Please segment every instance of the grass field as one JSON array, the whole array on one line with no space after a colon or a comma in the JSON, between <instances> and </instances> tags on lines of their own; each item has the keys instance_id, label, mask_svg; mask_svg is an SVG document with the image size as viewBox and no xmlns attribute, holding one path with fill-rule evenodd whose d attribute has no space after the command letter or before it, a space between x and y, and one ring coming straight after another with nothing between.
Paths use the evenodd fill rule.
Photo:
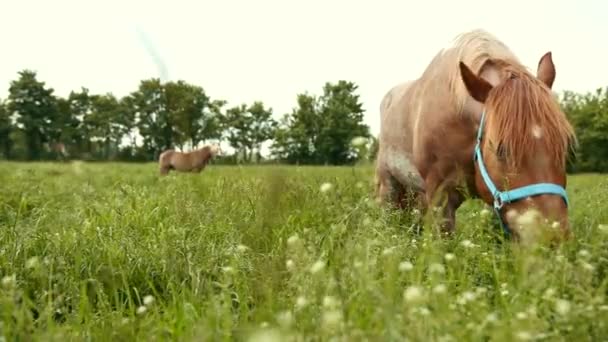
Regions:
<instances>
[{"instance_id":1,"label":"grass field","mask_svg":"<svg viewBox=\"0 0 608 342\"><path fill-rule=\"evenodd\" d=\"M575 239L559 248L526 248L498 240L501 231L491 224L494 216L484 211L478 201L468 201L458 212L457 234L451 239L439 238L429 229L415 233L409 216L382 211L371 199L373 172L372 167L242 167L212 166L199 175L173 174L161 180L154 164L17 164L2 162L0 172L0 330L6 341L155 340L203 341L214 340L291 341L483 341L543 340L548 341L608 341L608 177L599 175L571 176L568 188Z\"/></svg>"}]
</instances>

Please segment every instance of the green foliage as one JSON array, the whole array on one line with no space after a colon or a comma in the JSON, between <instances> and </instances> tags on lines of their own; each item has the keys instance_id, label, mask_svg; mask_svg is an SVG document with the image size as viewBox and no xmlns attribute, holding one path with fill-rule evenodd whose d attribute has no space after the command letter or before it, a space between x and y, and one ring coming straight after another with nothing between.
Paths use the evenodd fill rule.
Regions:
<instances>
[{"instance_id":1,"label":"green foliage","mask_svg":"<svg viewBox=\"0 0 608 342\"><path fill-rule=\"evenodd\" d=\"M5 341L166 341L521 341L602 341L608 334L608 177L592 175L570 176L568 190L572 202L571 221L575 239L554 248L526 247L500 240L492 211L485 211L478 201L467 201L458 211L457 231L449 240L436 235L430 225L418 234L411 228L417 217L380 209L371 196L373 167L210 167L203 176L172 175L159 180L156 165L107 163L27 164L4 162L0 164L0 333Z\"/></svg>"},{"instance_id":2,"label":"green foliage","mask_svg":"<svg viewBox=\"0 0 608 342\"><path fill-rule=\"evenodd\" d=\"M579 146L576 151L576 161L569 166L572 172L608 172L608 87L597 89L595 93L577 94L569 91L564 93L561 102L563 110L567 113L569 119L575 127Z\"/></svg>"},{"instance_id":3,"label":"green foliage","mask_svg":"<svg viewBox=\"0 0 608 342\"><path fill-rule=\"evenodd\" d=\"M53 94L54 90L45 86L44 82L38 81L36 72L29 70L19 71L19 79L11 82L9 90L8 105L8 113L16 113L17 117L17 122L21 127L25 135L27 151L27 158L30 160L36 160L40 158L43 152L43 144L57 141L61 133L61 129L57 124L58 115L57 100Z\"/></svg>"},{"instance_id":4,"label":"green foliage","mask_svg":"<svg viewBox=\"0 0 608 342\"><path fill-rule=\"evenodd\" d=\"M0 100L0 153L3 154L4 158L9 159L11 158L11 154L13 143L14 143L11 137L13 127L10 116L4 101Z\"/></svg>"},{"instance_id":5,"label":"green foliage","mask_svg":"<svg viewBox=\"0 0 608 342\"><path fill-rule=\"evenodd\" d=\"M323 96L317 97L305 93L297 96L298 107L294 109L292 113L283 117L275 136L275 143L273 147L273 153L280 159L289 163L310 164L322 164L339 165L353 162L356 158L356 152L351 143L354 138L358 137L369 138L369 127L363 123L363 117L364 111L358 95L354 94L358 88L354 83L340 80L337 84L326 83L323 89Z\"/></svg>"},{"instance_id":6,"label":"green foliage","mask_svg":"<svg viewBox=\"0 0 608 342\"><path fill-rule=\"evenodd\" d=\"M262 102L258 101L249 106L243 104L228 109L223 120L227 139L231 146L236 149L238 154L242 154L244 160L250 162L256 157L259 159L259 154L262 144L273 137L275 128L277 124L272 117L272 108L266 108Z\"/></svg>"},{"instance_id":7,"label":"green foliage","mask_svg":"<svg viewBox=\"0 0 608 342\"><path fill-rule=\"evenodd\" d=\"M255 162L340 165L374 161L378 148L377 138L370 135L369 128L364 122L364 112L355 83L342 80L324 84L320 96L304 92L296 95L296 107L275 120L272 108L260 101L225 108L228 102L222 99L213 99L200 87L181 80L164 83L155 78L142 80L136 90L121 98L109 94L91 94L86 87L73 91L65 99L54 95L54 90L38 80L35 71L22 70L18 79L10 83L10 94L7 100L0 104L0 157L7 159L56 159L57 153L53 147L64 144L71 159L98 160L155 160L164 149L175 148L189 150L214 140L227 142L235 151L235 155L220 157L222 163ZM556 97L575 128L579 143L568 166L568 172L608 172L608 88L601 88L594 92L582 94L567 91ZM270 141L270 160L263 161L259 151ZM353 141L366 141L355 145Z\"/></svg>"}]
</instances>

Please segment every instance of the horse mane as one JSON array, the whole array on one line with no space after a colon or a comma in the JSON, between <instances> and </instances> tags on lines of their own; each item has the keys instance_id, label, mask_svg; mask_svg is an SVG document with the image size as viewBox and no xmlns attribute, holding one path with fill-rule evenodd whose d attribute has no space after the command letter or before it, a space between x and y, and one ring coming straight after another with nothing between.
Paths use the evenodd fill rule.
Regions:
<instances>
[{"instance_id":1,"label":"horse mane","mask_svg":"<svg viewBox=\"0 0 608 342\"><path fill-rule=\"evenodd\" d=\"M510 167L518 168L522 166L531 151L541 150L549 154L547 156L556 168L565 166L568 149L576 139L574 130L561 109L552 91L541 81L519 64L513 64L500 60L492 60L511 76L507 80L492 88L485 103L486 111L486 137L497 147L500 143L508 152L508 162ZM542 139L535 138L531 132L535 124L542 129Z\"/></svg>"},{"instance_id":2,"label":"horse mane","mask_svg":"<svg viewBox=\"0 0 608 342\"><path fill-rule=\"evenodd\" d=\"M508 61L514 64L520 64L519 60L515 54L502 42L490 33L482 29L475 29L458 35L454 38L450 47L441 51L438 55L443 61L438 67L437 73L445 73L447 76L447 83L453 98L458 113L463 111L465 103L469 95L465 85L460 75L459 62L464 62L476 75L480 72L482 67L490 60L497 59Z\"/></svg>"},{"instance_id":3,"label":"horse mane","mask_svg":"<svg viewBox=\"0 0 608 342\"><path fill-rule=\"evenodd\" d=\"M551 160L561 166L565 164L566 154L569 144L575 141L574 131L561 109L552 91L534 76L529 71L507 45L488 32L482 29L476 29L457 35L453 40L451 46L440 51L425 71L424 79L428 81L442 77L446 77L440 82L446 82L449 88L452 104L458 113L463 113L466 101L470 96L460 74L459 62L463 62L477 75L487 63L491 63L511 75L511 78L493 88L486 101L486 111L491 114L486 116L487 131L483 133L493 142L507 148L510 166L517 167L523 163L528 151L532 148L541 148L549 153ZM534 124L542 128L543 139L535 139L530 132Z\"/></svg>"}]
</instances>

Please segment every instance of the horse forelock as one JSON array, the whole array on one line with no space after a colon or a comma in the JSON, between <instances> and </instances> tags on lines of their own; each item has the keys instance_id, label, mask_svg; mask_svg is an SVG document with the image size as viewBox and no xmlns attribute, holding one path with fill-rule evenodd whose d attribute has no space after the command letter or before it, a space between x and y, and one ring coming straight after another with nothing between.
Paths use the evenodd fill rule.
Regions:
<instances>
[{"instance_id":1,"label":"horse forelock","mask_svg":"<svg viewBox=\"0 0 608 342\"><path fill-rule=\"evenodd\" d=\"M563 167L566 161L568 149L576 141L575 132L560 107L552 92L548 87L520 65L503 62L502 69L512 76L491 90L485 103L486 111L486 126L484 134L495 148L499 144L506 148L509 167L520 168L533 151L541 150L546 152L549 159L555 167Z\"/></svg>"}]
</instances>

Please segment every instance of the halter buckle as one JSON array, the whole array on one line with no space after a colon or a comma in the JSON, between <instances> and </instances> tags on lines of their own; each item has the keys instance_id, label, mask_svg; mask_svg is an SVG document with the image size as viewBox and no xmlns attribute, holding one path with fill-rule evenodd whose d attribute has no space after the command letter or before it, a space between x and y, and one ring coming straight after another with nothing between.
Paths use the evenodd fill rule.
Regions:
<instances>
[{"instance_id":1,"label":"halter buckle","mask_svg":"<svg viewBox=\"0 0 608 342\"><path fill-rule=\"evenodd\" d=\"M503 207L504 203L499 195L496 195L494 199L494 207L496 210L500 210Z\"/></svg>"}]
</instances>

